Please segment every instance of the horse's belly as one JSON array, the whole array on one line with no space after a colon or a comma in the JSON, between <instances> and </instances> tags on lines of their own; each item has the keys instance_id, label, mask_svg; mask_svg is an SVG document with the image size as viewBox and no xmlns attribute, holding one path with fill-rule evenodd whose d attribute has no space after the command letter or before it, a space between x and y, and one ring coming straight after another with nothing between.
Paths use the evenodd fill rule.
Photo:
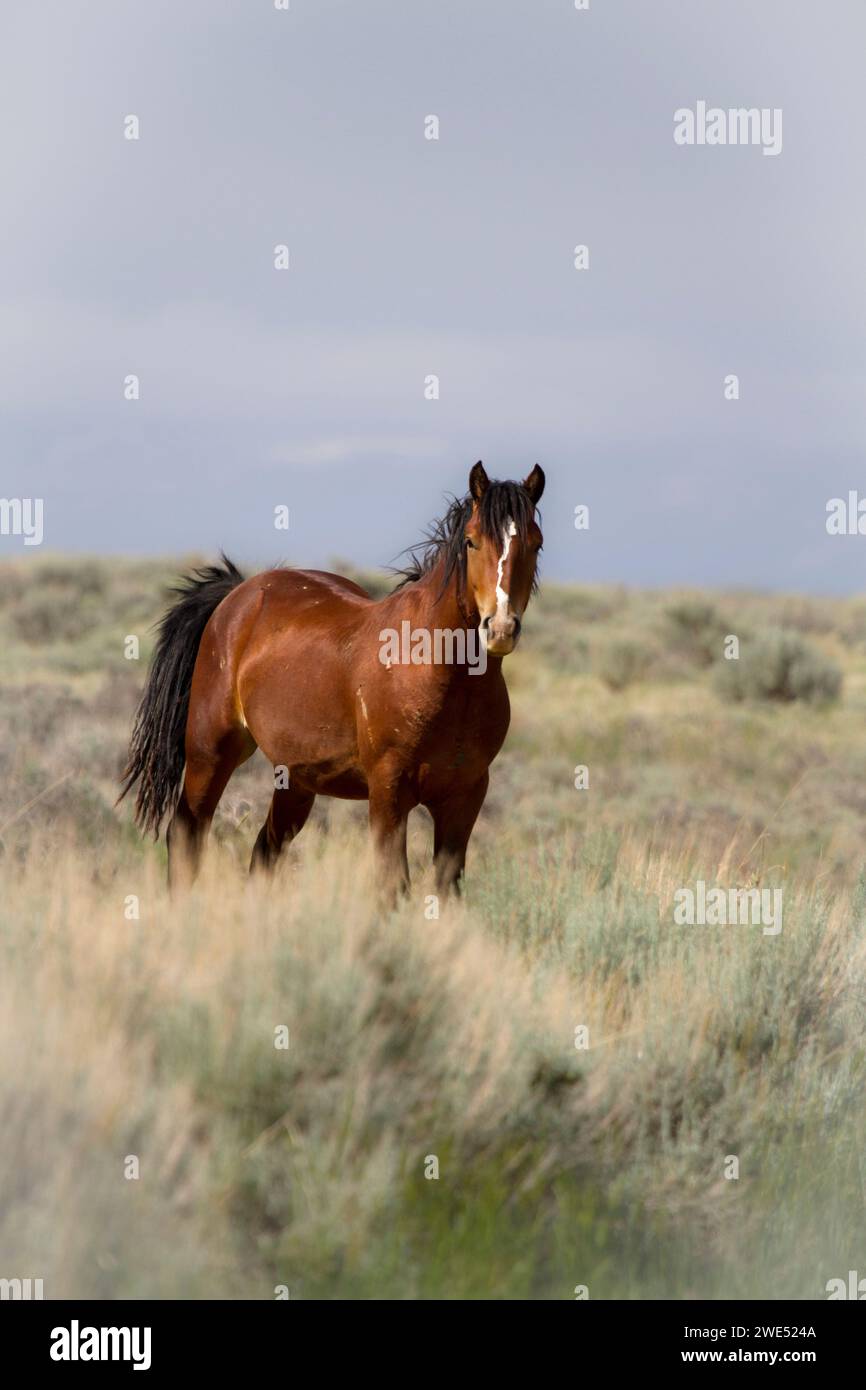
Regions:
<instances>
[{"instance_id":1,"label":"horse's belly","mask_svg":"<svg viewBox=\"0 0 866 1390\"><path fill-rule=\"evenodd\" d=\"M291 783L316 793L358 800L367 796L367 782L358 760L356 744L342 730L338 731L320 723L312 722L305 727L299 723L289 728L271 727L263 731L250 726L259 747L276 769L286 768Z\"/></svg>"},{"instance_id":2,"label":"horse's belly","mask_svg":"<svg viewBox=\"0 0 866 1390\"><path fill-rule=\"evenodd\" d=\"M264 678L247 680L241 691L244 721L260 749L276 768L285 767L294 778L310 790L336 796L357 797L366 795L366 786L359 760L354 712L341 696L340 681L323 682L321 670L309 669L306 675L303 666L268 672Z\"/></svg>"},{"instance_id":3,"label":"horse's belly","mask_svg":"<svg viewBox=\"0 0 866 1390\"><path fill-rule=\"evenodd\" d=\"M314 793L343 799L363 800L368 798L368 784L361 769L351 768L339 771L335 771L327 765L311 765L300 764L293 768L290 775L290 781L295 785Z\"/></svg>"}]
</instances>

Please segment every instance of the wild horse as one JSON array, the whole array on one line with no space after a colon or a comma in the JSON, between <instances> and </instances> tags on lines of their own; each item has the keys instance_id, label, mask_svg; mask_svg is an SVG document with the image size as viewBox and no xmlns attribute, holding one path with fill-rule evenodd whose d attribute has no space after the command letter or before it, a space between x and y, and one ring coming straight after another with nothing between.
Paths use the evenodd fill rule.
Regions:
<instances>
[{"instance_id":1,"label":"wild horse","mask_svg":"<svg viewBox=\"0 0 866 1390\"><path fill-rule=\"evenodd\" d=\"M246 579L224 555L221 565L195 571L173 591L178 596L163 618L142 701L136 716L120 798L137 784L136 819L143 830L157 833L168 813L169 880L172 885L194 877L212 817L232 773L260 747L283 777L277 777L268 815L254 846L251 868L273 866L283 846L301 831L317 795L368 800L370 825L390 897L407 886L406 825L409 811L420 803L432 813L437 891L460 886L469 838L488 789L488 769L507 733L511 713L501 663L518 641L523 614L534 588L542 535L534 515L546 478L537 464L522 483L490 481L480 461L471 470L467 497L455 500L412 555L395 590L377 602L348 578L313 570L275 569ZM477 640L482 660L477 664L428 659L394 660L385 636L402 632L458 635Z\"/></svg>"}]
</instances>

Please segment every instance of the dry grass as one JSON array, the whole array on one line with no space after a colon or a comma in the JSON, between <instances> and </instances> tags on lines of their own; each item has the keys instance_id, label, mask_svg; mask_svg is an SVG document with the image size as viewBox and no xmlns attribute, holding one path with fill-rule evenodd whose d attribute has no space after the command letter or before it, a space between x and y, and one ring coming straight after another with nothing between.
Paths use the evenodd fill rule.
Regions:
<instances>
[{"instance_id":1,"label":"dry grass","mask_svg":"<svg viewBox=\"0 0 866 1390\"><path fill-rule=\"evenodd\" d=\"M169 903L155 857L130 872L95 877L77 857L34 848L3 917L2 1029L2 1181L6 1199L0 1229L4 1261L14 1268L38 1264L53 1293L88 1296L197 1288L267 1296L282 1270L297 1293L313 1271L363 1245L373 1224L428 1153L441 1154L444 1182L461 1166L496 1154L509 1136L520 1146L547 1121L537 1077L569 1040L568 982L549 979L542 1004L518 955L470 926L459 907L430 923L414 907L386 922L378 919L361 843L319 846L313 834L304 868L269 886L245 880L217 853L197 890L181 903ZM557 1117L550 1144L518 1165L524 1182L569 1156L556 1146L578 1133L575 1113ZM140 1180L124 1179L124 1161L131 1153L140 1159ZM140 920L126 920L125 903L131 893L140 901ZM275 1047L275 1029L289 1028L289 1048Z\"/></svg>"},{"instance_id":2,"label":"dry grass","mask_svg":"<svg viewBox=\"0 0 866 1390\"><path fill-rule=\"evenodd\" d=\"M281 1283L296 1297L569 1297L580 1282L596 1297L822 1297L826 1281L856 1267L864 1191L866 959L861 875L865 620L858 604L746 597L713 600L729 621L796 628L845 670L842 700L831 708L724 702L703 648L669 638L672 596L553 590L528 621L526 647L509 665L515 725L472 849L467 897L431 922L425 916L429 838L423 816L413 818L414 896L386 919L374 907L362 808L325 805L270 885L246 880L245 863L268 795L264 769L251 766L228 792L202 882L186 900L167 900L162 847L144 846L110 801L142 667L122 660L122 638L157 613L156 586L169 567L48 561L44 589L77 591L93 626L28 641L28 612L52 631L38 569L11 568L0 618L0 695L5 703L0 967L0 1276L45 1278L47 1296L271 1297ZM673 894L696 880L783 887L785 925L777 938L752 927L674 927ZM636 635L655 652L643 675L612 694L595 664L596 652ZM590 766L590 791L573 790L575 764ZM574 1028L589 1027L589 1049L575 1049ZM725 1180L727 1156L739 1157L740 1179ZM275 1028L289 1028L289 1048L274 1047ZM124 915L130 894L140 901L139 920ZM129 1155L141 1164L137 1180L123 1175ZM439 1180L424 1178L431 1155L439 1159Z\"/></svg>"}]
</instances>

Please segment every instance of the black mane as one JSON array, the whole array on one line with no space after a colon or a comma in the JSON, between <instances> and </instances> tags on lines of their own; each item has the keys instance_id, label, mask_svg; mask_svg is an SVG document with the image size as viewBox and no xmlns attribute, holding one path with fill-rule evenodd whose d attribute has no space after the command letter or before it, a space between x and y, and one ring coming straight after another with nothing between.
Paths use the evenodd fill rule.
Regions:
<instances>
[{"instance_id":1,"label":"black mane","mask_svg":"<svg viewBox=\"0 0 866 1390\"><path fill-rule=\"evenodd\" d=\"M462 498L453 498L444 516L430 524L422 541L403 552L408 558L404 566L389 567L398 578L395 591L407 584L417 582L430 572L441 558L445 560L441 592L445 590L453 574L457 572L459 591L463 593L466 571L466 546L464 540L464 528L472 512L473 498L468 494ZM517 537L525 543L535 508L527 490L521 483L491 480L478 505L480 527L484 536L499 542L510 522L514 522Z\"/></svg>"}]
</instances>

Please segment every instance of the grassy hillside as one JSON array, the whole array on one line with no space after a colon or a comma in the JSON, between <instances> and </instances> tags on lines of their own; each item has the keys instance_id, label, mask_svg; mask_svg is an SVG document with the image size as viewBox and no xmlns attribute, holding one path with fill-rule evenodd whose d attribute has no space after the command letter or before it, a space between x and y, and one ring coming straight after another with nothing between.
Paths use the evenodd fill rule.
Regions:
<instances>
[{"instance_id":1,"label":"grassy hillside","mask_svg":"<svg viewBox=\"0 0 866 1390\"><path fill-rule=\"evenodd\" d=\"M824 1297L825 1282L863 1264L866 877L866 602L546 587L528 614L520 650L506 662L514 718L470 852L466 898L431 922L424 915L431 836L425 812L414 813L409 841L416 891L392 917L379 915L370 886L364 807L322 801L271 885L246 881L245 865L269 798L268 766L256 756L232 781L218 816L205 875L189 899L168 903L162 844L144 843L112 800L163 588L179 564L30 558L0 568L0 842L0 1190L0 1275L45 1278L46 1296L270 1296L283 1284L293 1297L571 1298L585 1284L591 1297ZM674 926L673 893L700 878L711 884L782 888L784 928ZM141 660L124 657L128 635L141 640ZM740 639L739 660L723 658L728 637ZM576 766L588 767L589 788L574 789Z\"/></svg>"}]
</instances>

